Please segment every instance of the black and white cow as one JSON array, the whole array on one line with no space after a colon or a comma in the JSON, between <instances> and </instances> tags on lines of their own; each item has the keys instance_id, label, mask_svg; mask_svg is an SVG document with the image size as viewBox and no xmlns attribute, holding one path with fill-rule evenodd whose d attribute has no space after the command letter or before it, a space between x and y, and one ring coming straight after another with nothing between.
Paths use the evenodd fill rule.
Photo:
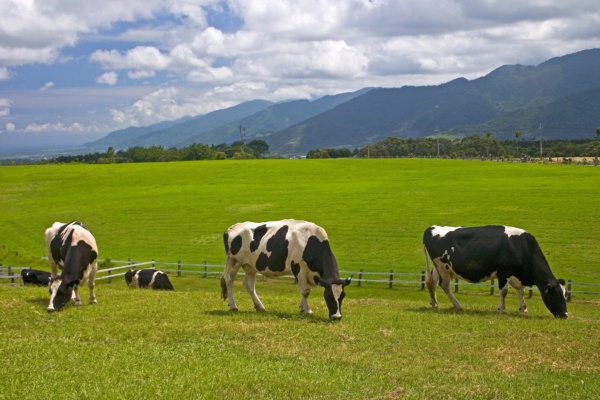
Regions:
<instances>
[{"instance_id":1,"label":"black and white cow","mask_svg":"<svg viewBox=\"0 0 600 400\"><path fill-rule=\"evenodd\" d=\"M261 311L266 310L255 291L255 277L258 272L267 277L293 274L297 279L297 283L302 296L300 307L301 311L308 314L313 313L308 304L308 297L313 287L318 285L324 287L324 297L328 308L330 320L338 320L342 318L341 310L342 302L345 296L344 287L350 284L352 278L340 279L336 260L329 243L328 237L324 229L310 222L295 220L284 220L261 223L247 222L235 224L224 233L224 241L226 253L226 266L221 279L222 295L224 300L229 300L230 311L238 311L233 295L233 283L240 266L245 270L244 284L252 299L256 310Z\"/></svg>"},{"instance_id":2,"label":"black and white cow","mask_svg":"<svg viewBox=\"0 0 600 400\"><path fill-rule=\"evenodd\" d=\"M44 286L48 286L50 281L51 275L49 272L42 271L29 268L30 269L25 269L21 271L21 275L24 285Z\"/></svg>"},{"instance_id":3,"label":"black and white cow","mask_svg":"<svg viewBox=\"0 0 600 400\"><path fill-rule=\"evenodd\" d=\"M137 270L133 269L125 273L125 279L128 286L132 288L149 288L157 290L168 290L173 291L174 289L168 277L164 272L153 269L145 269Z\"/></svg>"},{"instance_id":4,"label":"black and white cow","mask_svg":"<svg viewBox=\"0 0 600 400\"><path fill-rule=\"evenodd\" d=\"M437 307L436 288L438 281L455 308L462 310L461 306L450 290L450 286L452 278L458 278L474 283L497 278L500 291L499 311L505 312L505 299L509 284L515 288L519 297L521 312L527 312L523 294L525 286L538 286L545 305L556 318L568 318L564 281L555 278L537 241L532 235L522 229L504 226L462 227L432 226L424 231L423 241L426 264L426 284L430 294L430 304L435 308ZM428 257L433 261L435 267L430 272Z\"/></svg>"},{"instance_id":5,"label":"black and white cow","mask_svg":"<svg viewBox=\"0 0 600 400\"><path fill-rule=\"evenodd\" d=\"M74 221L67 224L56 222L45 232L47 255L51 269L50 291L51 295L48 312L59 310L73 298L75 305L81 305L78 289L79 285L87 281L90 292L90 304L96 303L96 298L94 292L94 284L97 268L98 250L94 236L81 222ZM59 268L63 273L58 275Z\"/></svg>"}]
</instances>

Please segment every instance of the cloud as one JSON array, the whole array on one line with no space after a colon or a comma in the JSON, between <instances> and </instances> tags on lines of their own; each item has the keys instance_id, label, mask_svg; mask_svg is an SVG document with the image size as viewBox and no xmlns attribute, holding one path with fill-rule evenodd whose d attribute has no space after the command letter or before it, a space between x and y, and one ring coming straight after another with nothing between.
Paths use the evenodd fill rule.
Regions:
<instances>
[{"instance_id":1,"label":"cloud","mask_svg":"<svg viewBox=\"0 0 600 400\"><path fill-rule=\"evenodd\" d=\"M5 129L7 132L11 132L15 131L15 127L16 128L14 124L9 122L5 124Z\"/></svg>"},{"instance_id":2,"label":"cloud","mask_svg":"<svg viewBox=\"0 0 600 400\"><path fill-rule=\"evenodd\" d=\"M43 92L48 90L54 87L56 85L52 82L47 82L38 90L41 92Z\"/></svg>"},{"instance_id":3,"label":"cloud","mask_svg":"<svg viewBox=\"0 0 600 400\"><path fill-rule=\"evenodd\" d=\"M118 80L118 75L117 73L113 71L114 72L108 72L103 74L98 77L97 77L96 81L101 84L105 84L111 86L117 85L116 84Z\"/></svg>"},{"instance_id":4,"label":"cloud","mask_svg":"<svg viewBox=\"0 0 600 400\"><path fill-rule=\"evenodd\" d=\"M0 65L0 81L5 80L7 80L11 77L11 73L9 69L5 67L1 67Z\"/></svg>"},{"instance_id":5,"label":"cloud","mask_svg":"<svg viewBox=\"0 0 600 400\"><path fill-rule=\"evenodd\" d=\"M13 103L11 99L5 98L0 98L0 117L7 117L10 113L10 107L11 107Z\"/></svg>"}]
</instances>

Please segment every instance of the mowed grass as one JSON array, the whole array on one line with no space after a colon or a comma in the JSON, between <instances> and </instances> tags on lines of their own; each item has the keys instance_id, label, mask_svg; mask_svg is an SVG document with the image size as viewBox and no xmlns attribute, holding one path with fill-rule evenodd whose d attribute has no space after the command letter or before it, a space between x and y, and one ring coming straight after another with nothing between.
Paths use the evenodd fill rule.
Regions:
<instances>
[{"instance_id":1,"label":"mowed grass","mask_svg":"<svg viewBox=\"0 0 600 400\"><path fill-rule=\"evenodd\" d=\"M466 311L455 313L445 295L438 289L439 311L429 308L428 294L415 286L349 285L340 323L329 322L321 288L316 288L310 298L313 316L299 314L300 294L290 280L257 281L257 291L268 311L257 314L239 279L235 284L239 313L230 313L220 295L219 280L188 275L171 278L176 291L168 293L127 289L121 278L97 284L98 305L89 306L87 287L80 290L84 305L48 315L45 310L49 296L46 288L0 285L0 351L2 388L0 398L152 398L269 399L292 398L366 399L423 398L433 399L496 398L590 399L600 393L600 297L577 295L569 305L569 320L554 320L536 292L527 302L529 314L520 315L513 290L509 295L506 314L497 314L498 297L483 290L462 290L456 295ZM100 258L223 263L222 232L231 224L246 220L262 221L286 218L308 219L325 227L342 270L419 272L423 269L422 232L429 224L458 225L507 224L525 228L537 237L556 276L600 284L600 271L597 267L600 171L592 167L493 163L446 160L259 160L245 162L199 162L154 164L25 166L0 168L0 262L5 265L35 265L45 269L43 231L55 221L83 220L92 230L98 240Z\"/></svg>"},{"instance_id":2,"label":"mowed grass","mask_svg":"<svg viewBox=\"0 0 600 400\"><path fill-rule=\"evenodd\" d=\"M600 245L597 225L600 220L600 169L592 167L448 160L393 159L385 160L281 160L221 161L104 165L62 165L2 167L0 173L0 263L16 265L38 263L44 252L43 231L55 221L81 220L89 226L97 239L101 258L144 260L154 259L161 262L224 263L222 233L232 224L246 220L260 221L294 218L312 221L326 228L341 269L348 270L420 272L424 263L421 242L423 230L432 224L462 226L504 224L524 228L536 236L556 275L576 281L600 282L600 270L597 266L597 249Z\"/></svg>"},{"instance_id":3,"label":"mowed grass","mask_svg":"<svg viewBox=\"0 0 600 400\"><path fill-rule=\"evenodd\" d=\"M426 293L414 288L349 287L342 322L328 322L321 290L316 289L310 299L315 314L308 316L299 313L300 294L290 280L257 282L257 290L268 310L265 314L255 312L240 282L235 286L240 312L229 313L225 302L219 298L219 280L194 276L170 277L177 291L169 293L125 288L124 280L97 285L98 305L87 305L87 288L81 288L84 306L69 306L58 313L46 314L47 288L0 286L0 314L3 332L0 351L4 366L0 371L2 386L0 398L13 399L58 397L66 399L196 398L237 399L326 398L330 399L411 398L461 399L466 398L516 398L579 399L597 398L600 388L598 299L581 299L570 304L571 319L554 321L538 297L529 300L529 315L519 315L516 298L510 297L508 314L496 313L497 297L476 293L460 293L466 312L451 311L445 298L441 310L429 309Z\"/></svg>"}]
</instances>

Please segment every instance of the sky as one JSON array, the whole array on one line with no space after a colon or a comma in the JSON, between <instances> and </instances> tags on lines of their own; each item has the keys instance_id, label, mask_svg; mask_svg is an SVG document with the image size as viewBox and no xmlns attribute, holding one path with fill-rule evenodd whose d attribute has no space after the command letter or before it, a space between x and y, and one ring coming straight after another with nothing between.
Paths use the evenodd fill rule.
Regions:
<instances>
[{"instance_id":1,"label":"sky","mask_svg":"<svg viewBox=\"0 0 600 400\"><path fill-rule=\"evenodd\" d=\"M593 48L600 48L600 9L597 0L463 0L126 0L0 0L0 151L25 145L54 147L79 145L102 137L114 130L208 113L254 99L277 101L312 98L353 91L366 87L401 87L407 85L436 85L461 77L474 80L505 64L537 65L551 58Z\"/></svg>"}]
</instances>

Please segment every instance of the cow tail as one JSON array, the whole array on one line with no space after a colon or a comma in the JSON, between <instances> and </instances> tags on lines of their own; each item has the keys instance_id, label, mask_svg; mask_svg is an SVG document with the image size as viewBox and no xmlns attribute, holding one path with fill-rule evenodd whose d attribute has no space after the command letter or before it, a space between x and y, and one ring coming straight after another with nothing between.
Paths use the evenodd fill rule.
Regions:
<instances>
[{"instance_id":1,"label":"cow tail","mask_svg":"<svg viewBox=\"0 0 600 400\"><path fill-rule=\"evenodd\" d=\"M227 289L227 287L224 274L221 277L221 287L222 291L221 293L223 300L227 300L228 296Z\"/></svg>"},{"instance_id":2,"label":"cow tail","mask_svg":"<svg viewBox=\"0 0 600 400\"><path fill-rule=\"evenodd\" d=\"M423 244L423 250L425 259L426 267L426 274L428 275L430 274L429 263L429 258L427 250L425 244Z\"/></svg>"}]
</instances>

